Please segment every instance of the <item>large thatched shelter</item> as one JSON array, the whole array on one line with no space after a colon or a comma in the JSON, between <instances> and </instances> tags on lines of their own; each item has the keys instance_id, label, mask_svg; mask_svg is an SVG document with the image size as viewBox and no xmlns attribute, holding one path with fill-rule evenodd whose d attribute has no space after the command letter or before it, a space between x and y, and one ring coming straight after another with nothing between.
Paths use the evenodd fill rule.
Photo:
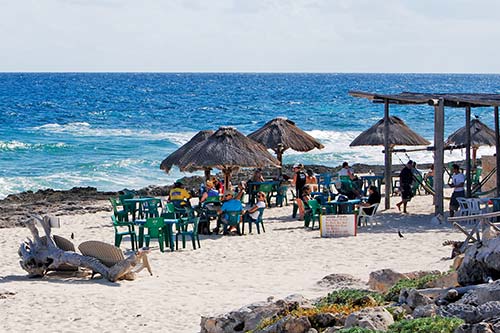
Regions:
<instances>
[{"instance_id":1,"label":"large thatched shelter","mask_svg":"<svg viewBox=\"0 0 500 333\"><path fill-rule=\"evenodd\" d=\"M294 122L286 118L278 117L266 123L263 127L248 135L249 138L262 144L267 148L273 150L277 155L280 165L282 165L282 155L285 150L290 149L301 152L306 152L316 148L321 149L325 147L322 144L314 138L296 126Z\"/></svg>"},{"instance_id":2,"label":"large thatched shelter","mask_svg":"<svg viewBox=\"0 0 500 333\"><path fill-rule=\"evenodd\" d=\"M198 143L181 158L178 165L182 171L190 171L198 169L215 168L219 169L224 173L226 187L233 172L237 170L241 167L258 167L279 166L279 161L270 154L264 146L250 139L238 131L233 127L221 127L214 133L205 140Z\"/></svg>"},{"instance_id":3,"label":"large thatched shelter","mask_svg":"<svg viewBox=\"0 0 500 333\"><path fill-rule=\"evenodd\" d=\"M481 146L495 146L496 143L495 132L483 123L478 119L472 119L470 123L470 144L472 148L472 156L473 166L475 166L477 149ZM466 125L456 131L450 135L445 143L445 146L454 145L465 145L467 141L467 134Z\"/></svg>"},{"instance_id":4,"label":"large thatched shelter","mask_svg":"<svg viewBox=\"0 0 500 333\"><path fill-rule=\"evenodd\" d=\"M390 132L388 141L391 146L400 145L409 146L430 145L430 142L419 135L409 128L399 117L391 116L389 119L389 124ZM371 146L384 145L384 119L381 119L373 126L363 132L351 142L350 146Z\"/></svg>"},{"instance_id":5,"label":"large thatched shelter","mask_svg":"<svg viewBox=\"0 0 500 333\"><path fill-rule=\"evenodd\" d=\"M168 173L174 165L179 166L180 161L183 156L187 153L192 150L195 145L205 140L215 132L212 130L202 130L194 136L186 143L171 154L165 159L161 162L160 169L161 169ZM210 173L210 168L205 168L205 176L208 180ZM188 171L193 171L191 170L185 170Z\"/></svg>"},{"instance_id":6,"label":"large thatched shelter","mask_svg":"<svg viewBox=\"0 0 500 333\"><path fill-rule=\"evenodd\" d=\"M386 210L390 207L391 180L392 172L392 155L391 151L394 146L399 145L409 146L430 145L430 142L413 131L399 118L395 116L390 116L388 119L388 126L386 126L385 119L384 117L374 125L360 134L360 135L351 142L350 146L376 146L378 145L387 146L385 153L385 184L385 200ZM388 138L386 141L384 133L388 133Z\"/></svg>"}]
</instances>

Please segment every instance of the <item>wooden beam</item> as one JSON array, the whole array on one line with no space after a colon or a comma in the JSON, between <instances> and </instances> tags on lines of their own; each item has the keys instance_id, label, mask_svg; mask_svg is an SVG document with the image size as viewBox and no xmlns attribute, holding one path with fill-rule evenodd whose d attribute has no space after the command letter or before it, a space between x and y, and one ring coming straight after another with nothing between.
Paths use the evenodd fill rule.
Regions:
<instances>
[{"instance_id":1,"label":"wooden beam","mask_svg":"<svg viewBox=\"0 0 500 333\"><path fill-rule=\"evenodd\" d=\"M497 169L496 174L496 196L500 198L500 139L499 110L498 106L495 106L494 109L495 128L496 146L496 165Z\"/></svg>"},{"instance_id":2,"label":"wooden beam","mask_svg":"<svg viewBox=\"0 0 500 333\"><path fill-rule=\"evenodd\" d=\"M392 172L391 168L392 164L392 155L391 148L389 142L389 134L390 136L389 127L389 100L385 100L384 105L384 146L385 154L384 152L385 175L385 209L390 209L390 196L392 192Z\"/></svg>"},{"instance_id":3,"label":"wooden beam","mask_svg":"<svg viewBox=\"0 0 500 333\"><path fill-rule=\"evenodd\" d=\"M470 106L466 106L465 121L465 126L467 130L466 135L466 197L471 197L471 179L472 181L471 172L471 151L470 153L471 147L471 128L470 130L471 124L471 118L470 120L471 112L471 108Z\"/></svg>"},{"instance_id":4,"label":"wooden beam","mask_svg":"<svg viewBox=\"0 0 500 333\"><path fill-rule=\"evenodd\" d=\"M434 158L434 170L435 174L434 181L434 187L436 195L434 196L435 212L436 215L441 214L442 216L444 212L443 201L443 190L444 186L443 182L444 166L444 98L440 98L434 106L434 143L435 147Z\"/></svg>"}]
</instances>

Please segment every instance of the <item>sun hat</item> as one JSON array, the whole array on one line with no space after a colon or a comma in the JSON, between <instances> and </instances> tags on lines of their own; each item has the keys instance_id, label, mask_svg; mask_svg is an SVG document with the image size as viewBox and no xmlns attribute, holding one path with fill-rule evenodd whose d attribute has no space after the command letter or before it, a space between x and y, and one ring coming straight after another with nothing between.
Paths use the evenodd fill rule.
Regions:
<instances>
[{"instance_id":1,"label":"sun hat","mask_svg":"<svg viewBox=\"0 0 500 333\"><path fill-rule=\"evenodd\" d=\"M206 183L207 186L213 187L213 182L209 180L207 180Z\"/></svg>"},{"instance_id":2,"label":"sun hat","mask_svg":"<svg viewBox=\"0 0 500 333\"><path fill-rule=\"evenodd\" d=\"M224 192L224 196L225 196L229 195L234 196L234 192L230 190L228 190Z\"/></svg>"},{"instance_id":3,"label":"sun hat","mask_svg":"<svg viewBox=\"0 0 500 333\"><path fill-rule=\"evenodd\" d=\"M293 166L293 168L299 168L300 169L302 165L299 163L295 163Z\"/></svg>"},{"instance_id":4,"label":"sun hat","mask_svg":"<svg viewBox=\"0 0 500 333\"><path fill-rule=\"evenodd\" d=\"M413 161L411 160L410 159L407 163L409 166L410 164L413 165Z\"/></svg>"}]
</instances>

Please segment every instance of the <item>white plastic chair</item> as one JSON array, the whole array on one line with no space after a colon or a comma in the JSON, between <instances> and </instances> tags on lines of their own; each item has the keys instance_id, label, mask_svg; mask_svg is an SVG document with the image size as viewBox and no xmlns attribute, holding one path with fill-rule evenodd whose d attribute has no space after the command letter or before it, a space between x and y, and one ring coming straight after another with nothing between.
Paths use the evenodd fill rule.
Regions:
<instances>
[{"instance_id":1,"label":"white plastic chair","mask_svg":"<svg viewBox=\"0 0 500 333\"><path fill-rule=\"evenodd\" d=\"M476 198L470 198L466 199L469 209L469 215L478 215L483 213L482 209L480 207L480 199Z\"/></svg>"},{"instance_id":2,"label":"white plastic chair","mask_svg":"<svg viewBox=\"0 0 500 333\"><path fill-rule=\"evenodd\" d=\"M372 220L374 217L376 213L379 203L376 203L369 206L361 206L359 207L358 220L357 222L359 226L363 220L363 224L365 227L369 223L373 224ZM365 210L370 209L368 208L373 208L371 214L368 214Z\"/></svg>"},{"instance_id":3,"label":"white plastic chair","mask_svg":"<svg viewBox=\"0 0 500 333\"><path fill-rule=\"evenodd\" d=\"M471 215L470 212L470 205L466 198L460 197L456 199L459 205L459 208L457 212L458 216L467 216Z\"/></svg>"}]
</instances>

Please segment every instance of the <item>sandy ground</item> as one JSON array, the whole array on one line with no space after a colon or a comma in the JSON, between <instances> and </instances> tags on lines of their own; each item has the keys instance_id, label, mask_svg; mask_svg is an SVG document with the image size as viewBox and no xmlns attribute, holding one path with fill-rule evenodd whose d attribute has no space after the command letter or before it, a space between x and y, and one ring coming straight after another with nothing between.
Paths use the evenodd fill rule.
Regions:
<instances>
[{"instance_id":1,"label":"sandy ground","mask_svg":"<svg viewBox=\"0 0 500 333\"><path fill-rule=\"evenodd\" d=\"M203 236L200 249L193 251L190 245L182 251L161 253L154 242L150 260L154 273L152 277L145 271L140 273L137 280L113 283L100 279L90 280L84 277L54 275L39 279L29 279L19 265L17 251L20 241L30 234L25 228L0 229L0 289L16 293L0 300L1 323L0 331L53 332L95 331L106 332L159 329L165 332L199 332L200 315L215 315L232 310L253 302L265 300L271 295L278 298L297 293L310 297L325 295L329 290L316 284L320 279L331 273L347 273L366 281L370 272L384 268L391 268L401 272L417 270L447 270L452 261L442 259L450 256L451 248L441 246L445 239L459 240L464 238L446 224L431 223L433 209L431 196L417 196L409 205L409 215L402 215L395 209L379 212L376 226L360 228L357 237L335 238L319 238L319 231L304 230L302 222L291 218L291 206L267 209L264 215L267 233L239 236ZM74 232L76 244L88 240L100 240L113 243L113 229L110 223L110 212L99 212L92 214L61 217L63 226L53 232L68 237ZM122 244L122 250L131 245L126 239ZM397 236L400 229L405 238ZM399 198L393 198L393 207Z\"/></svg>"}]
</instances>

